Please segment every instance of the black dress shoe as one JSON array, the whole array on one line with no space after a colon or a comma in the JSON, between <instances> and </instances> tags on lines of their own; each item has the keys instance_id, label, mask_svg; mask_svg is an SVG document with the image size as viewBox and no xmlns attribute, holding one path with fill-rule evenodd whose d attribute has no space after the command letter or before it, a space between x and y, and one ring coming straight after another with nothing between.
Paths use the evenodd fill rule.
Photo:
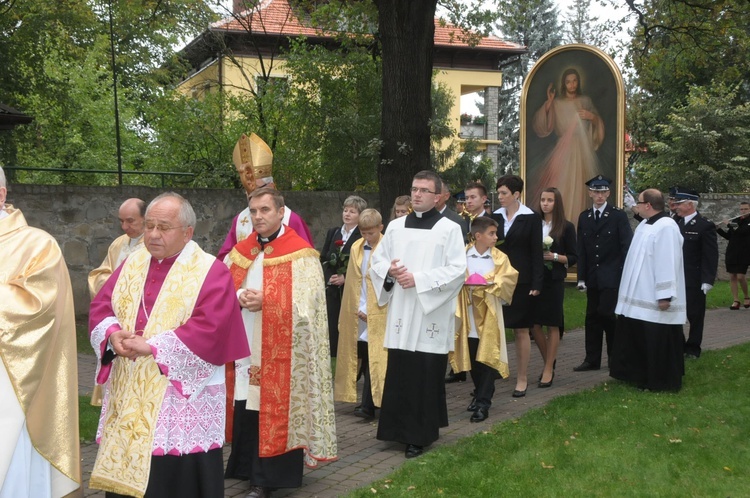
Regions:
<instances>
[{"instance_id":1,"label":"black dress shoe","mask_svg":"<svg viewBox=\"0 0 750 498\"><path fill-rule=\"evenodd\" d=\"M478 408L478 407L476 404L476 400L474 399L472 399L471 403L468 405L467 410L467 411L471 412L475 412Z\"/></svg>"},{"instance_id":2,"label":"black dress shoe","mask_svg":"<svg viewBox=\"0 0 750 498\"><path fill-rule=\"evenodd\" d=\"M260 486L251 486L248 493L245 498L269 498L271 495L271 491L269 488L265 488Z\"/></svg>"},{"instance_id":3,"label":"black dress shoe","mask_svg":"<svg viewBox=\"0 0 750 498\"><path fill-rule=\"evenodd\" d=\"M375 413L373 408L373 410L369 410L365 409L360 406L354 410L353 414L358 417L369 420L370 419L374 419L375 417Z\"/></svg>"},{"instance_id":4,"label":"black dress shoe","mask_svg":"<svg viewBox=\"0 0 750 498\"><path fill-rule=\"evenodd\" d=\"M481 422L487 419L488 417L488 408L484 407L482 408L478 408L470 418L470 422L474 423Z\"/></svg>"},{"instance_id":5,"label":"black dress shoe","mask_svg":"<svg viewBox=\"0 0 750 498\"><path fill-rule=\"evenodd\" d=\"M451 371L446 377L445 379L445 383L449 383L462 382L466 381L466 372L455 373Z\"/></svg>"},{"instance_id":6,"label":"black dress shoe","mask_svg":"<svg viewBox=\"0 0 750 498\"><path fill-rule=\"evenodd\" d=\"M587 371L598 370L600 369L600 366L593 365L593 364L587 361L583 361L580 365L574 368L573 370L577 372Z\"/></svg>"},{"instance_id":7,"label":"black dress shoe","mask_svg":"<svg viewBox=\"0 0 750 498\"><path fill-rule=\"evenodd\" d=\"M551 378L549 382L543 382L540 380L538 384L538 388L548 388L552 386L554 378L554 370Z\"/></svg>"},{"instance_id":8,"label":"black dress shoe","mask_svg":"<svg viewBox=\"0 0 750 498\"><path fill-rule=\"evenodd\" d=\"M516 398L520 398L525 396L527 391L527 389L522 390L524 391L518 390L514 390L512 394L512 397Z\"/></svg>"},{"instance_id":9,"label":"black dress shoe","mask_svg":"<svg viewBox=\"0 0 750 498\"><path fill-rule=\"evenodd\" d=\"M422 455L424 451L422 446L415 445L411 444L407 444L405 452L405 458L410 459Z\"/></svg>"}]
</instances>

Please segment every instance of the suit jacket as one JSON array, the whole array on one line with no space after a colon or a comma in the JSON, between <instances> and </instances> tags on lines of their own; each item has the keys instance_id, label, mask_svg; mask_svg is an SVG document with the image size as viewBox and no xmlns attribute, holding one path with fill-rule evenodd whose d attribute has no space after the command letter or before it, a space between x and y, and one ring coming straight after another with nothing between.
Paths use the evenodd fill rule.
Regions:
<instances>
[{"instance_id":1,"label":"suit jacket","mask_svg":"<svg viewBox=\"0 0 750 498\"><path fill-rule=\"evenodd\" d=\"M731 220L738 225L736 228L729 228L725 229L721 228L717 229L718 234L729 241L726 251L725 262L730 265L750 265L750 217Z\"/></svg>"},{"instance_id":2,"label":"suit jacket","mask_svg":"<svg viewBox=\"0 0 750 498\"><path fill-rule=\"evenodd\" d=\"M447 207L446 207L441 214L445 217L454 222L458 224L461 228L464 240L464 244L468 243L468 237L469 231L468 220L454 211Z\"/></svg>"},{"instance_id":3,"label":"suit jacket","mask_svg":"<svg viewBox=\"0 0 750 498\"><path fill-rule=\"evenodd\" d=\"M683 256L685 279L686 288L699 288L704 282L713 285L716 277L719 256L717 236L714 223L708 220L698 212L689 222L685 223L680 219L678 225L683 236Z\"/></svg>"},{"instance_id":4,"label":"suit jacket","mask_svg":"<svg viewBox=\"0 0 750 498\"><path fill-rule=\"evenodd\" d=\"M584 281L588 287L603 289L618 289L625 259L633 235L626 213L608 202L599 222L595 221L592 208L586 210L581 213L578 220L577 261L578 281Z\"/></svg>"},{"instance_id":5,"label":"suit jacket","mask_svg":"<svg viewBox=\"0 0 750 498\"><path fill-rule=\"evenodd\" d=\"M559 262L552 262L552 268L549 270L545 264L544 275L545 280L564 280L567 275L567 268L576 264L577 260L577 252L576 231L574 226L571 222L567 221L566 222L562 237L553 241L550 252L565 255L568 260L567 266Z\"/></svg>"},{"instance_id":6,"label":"suit jacket","mask_svg":"<svg viewBox=\"0 0 750 498\"><path fill-rule=\"evenodd\" d=\"M498 242L504 241L497 247L507 255L512 265L518 272L518 284L530 284L532 290L539 290L543 289L544 269L542 238L542 219L537 213L527 214L517 214L509 231L503 236L504 219L502 215L493 213L492 218L499 223L498 236Z\"/></svg>"},{"instance_id":7,"label":"suit jacket","mask_svg":"<svg viewBox=\"0 0 750 498\"><path fill-rule=\"evenodd\" d=\"M341 225L328 230L324 244L320 254L321 263L329 261L331 254L340 249L334 242L342 240ZM342 248L341 247L341 252L349 255L352 244L362 237L358 227L356 227ZM335 272L333 268L326 264L323 265L325 279L326 283Z\"/></svg>"}]
</instances>

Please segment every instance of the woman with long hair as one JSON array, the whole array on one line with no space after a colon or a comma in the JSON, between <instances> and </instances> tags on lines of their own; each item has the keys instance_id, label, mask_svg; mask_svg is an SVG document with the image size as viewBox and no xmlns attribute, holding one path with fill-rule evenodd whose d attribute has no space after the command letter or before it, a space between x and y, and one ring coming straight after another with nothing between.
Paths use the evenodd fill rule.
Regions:
<instances>
[{"instance_id":1,"label":"woman with long hair","mask_svg":"<svg viewBox=\"0 0 750 498\"><path fill-rule=\"evenodd\" d=\"M545 263L543 288L535 303L534 324L532 328L532 334L544 361L544 369L538 383L539 388L551 388L554 377L554 367L560 340L560 332L563 322L564 282L568 267L576 264L576 233L574 225L565 218L565 212L561 193L557 188L551 187L543 190L538 200L537 211L542 217L543 257ZM544 325L547 330L547 336L542 329Z\"/></svg>"}]
</instances>

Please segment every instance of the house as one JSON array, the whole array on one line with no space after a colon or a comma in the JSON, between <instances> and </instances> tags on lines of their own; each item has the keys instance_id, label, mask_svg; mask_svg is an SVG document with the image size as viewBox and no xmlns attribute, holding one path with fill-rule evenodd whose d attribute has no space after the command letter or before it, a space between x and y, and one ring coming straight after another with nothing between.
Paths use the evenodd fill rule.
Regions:
<instances>
[{"instance_id":1,"label":"house","mask_svg":"<svg viewBox=\"0 0 750 498\"><path fill-rule=\"evenodd\" d=\"M229 92L255 84L251 75L269 74L273 77L286 78L283 61L278 58L281 49L289 47L289 39L305 36L308 43L334 48L337 44L335 33L326 33L302 21L286 0L261 0L254 9L242 11L242 0L235 0L231 16L210 25L208 29L187 44L181 53L190 63L192 70L178 88L185 93L198 97L204 93L218 89ZM503 76L499 68L502 61L526 52L526 47L505 41L493 36L479 37L476 43L469 43L460 28L436 19L433 61L437 81L446 84L454 96L461 96L484 90L487 118L481 135L474 128L472 138L479 138L480 149L486 149L490 158L496 159L499 142L497 122L499 90ZM461 118L460 99L456 98L450 114L453 127L461 141ZM225 48L231 51L232 56L228 58ZM442 147L449 146L449 140Z\"/></svg>"}]
</instances>

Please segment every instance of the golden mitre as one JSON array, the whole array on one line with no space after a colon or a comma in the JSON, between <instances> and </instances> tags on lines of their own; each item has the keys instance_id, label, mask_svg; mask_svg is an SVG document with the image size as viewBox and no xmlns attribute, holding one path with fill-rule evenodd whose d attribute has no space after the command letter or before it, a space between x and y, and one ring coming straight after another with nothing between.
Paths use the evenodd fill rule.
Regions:
<instances>
[{"instance_id":1,"label":"golden mitre","mask_svg":"<svg viewBox=\"0 0 750 498\"><path fill-rule=\"evenodd\" d=\"M245 134L242 135L236 144L233 153L233 161L245 189L248 194L256 189L256 179L260 179L272 176L272 170L273 154L269 146L256 134L252 133L249 137Z\"/></svg>"}]
</instances>

